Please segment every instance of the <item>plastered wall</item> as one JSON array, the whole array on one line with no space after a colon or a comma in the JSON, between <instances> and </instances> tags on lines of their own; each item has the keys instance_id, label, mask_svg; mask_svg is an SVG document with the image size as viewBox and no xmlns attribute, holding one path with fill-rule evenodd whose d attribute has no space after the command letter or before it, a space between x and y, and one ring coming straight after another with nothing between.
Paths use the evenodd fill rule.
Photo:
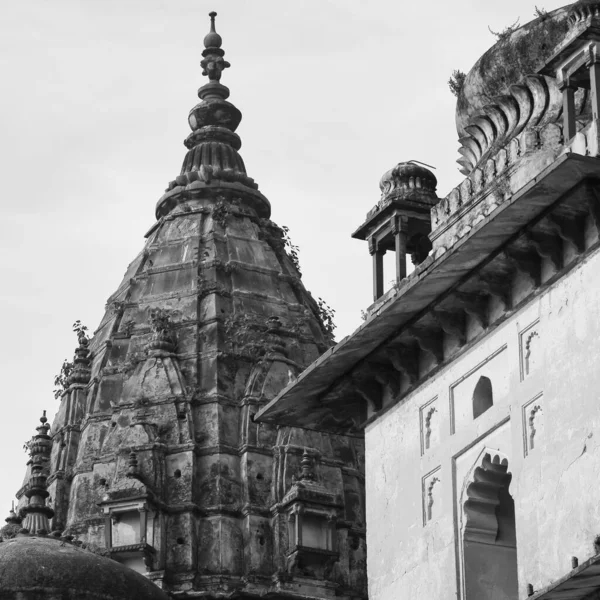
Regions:
<instances>
[{"instance_id":1,"label":"plastered wall","mask_svg":"<svg viewBox=\"0 0 600 600\"><path fill-rule=\"evenodd\" d=\"M600 506L596 491L600 465L600 254L596 251L383 415L366 428L366 473L369 594L372 600L465 598L463 548L465 490L476 466L486 453L506 462L512 478L509 489L515 503L519 598L527 598L527 583L537 591L570 571L572 555L582 561L594 554L593 541L600 532ZM493 393L493 406L473 420L472 395L482 375L490 379Z\"/></svg>"}]
</instances>

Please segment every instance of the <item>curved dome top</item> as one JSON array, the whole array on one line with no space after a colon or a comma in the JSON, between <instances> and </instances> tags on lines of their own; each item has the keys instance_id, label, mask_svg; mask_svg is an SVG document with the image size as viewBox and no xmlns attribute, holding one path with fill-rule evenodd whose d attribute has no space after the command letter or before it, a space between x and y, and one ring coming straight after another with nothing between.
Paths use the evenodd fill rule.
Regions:
<instances>
[{"instance_id":1,"label":"curved dome top","mask_svg":"<svg viewBox=\"0 0 600 600\"><path fill-rule=\"evenodd\" d=\"M517 84L524 76L534 74L553 54L557 45L566 34L568 25L567 20L571 6L565 6L533 20L514 31L499 41L480 57L467 75L457 101L456 112L456 124L459 137L465 136L465 129L473 117L480 113L485 106L493 103L496 97L508 93L510 86Z\"/></svg>"},{"instance_id":2,"label":"curved dome top","mask_svg":"<svg viewBox=\"0 0 600 600\"><path fill-rule=\"evenodd\" d=\"M414 162L409 161L399 163L394 167L383 174L379 183L382 194L382 199L386 200L392 198L403 200L415 201L429 205L433 205L437 203L438 199L435 193L437 184L437 179L431 171L423 166Z\"/></svg>"},{"instance_id":3,"label":"curved dome top","mask_svg":"<svg viewBox=\"0 0 600 600\"><path fill-rule=\"evenodd\" d=\"M168 596L144 576L117 562L56 538L24 535L0 543L0 597L7 600L29 597L28 593L36 592L35 599L51 598L97 600L168 600Z\"/></svg>"}]
</instances>

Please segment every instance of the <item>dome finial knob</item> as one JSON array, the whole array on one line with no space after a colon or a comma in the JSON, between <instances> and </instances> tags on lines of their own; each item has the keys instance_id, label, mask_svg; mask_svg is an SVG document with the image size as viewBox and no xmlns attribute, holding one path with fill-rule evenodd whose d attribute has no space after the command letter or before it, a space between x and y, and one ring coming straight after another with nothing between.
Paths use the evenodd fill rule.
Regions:
<instances>
[{"instance_id":1,"label":"dome finial knob","mask_svg":"<svg viewBox=\"0 0 600 600\"><path fill-rule=\"evenodd\" d=\"M211 19L211 28L209 33L205 36L204 41L205 49L202 53L203 59L200 64L203 70L203 75L208 76L210 83L219 83L221 77L222 71L230 66L230 63L223 59L224 52L221 47L222 43L222 38L215 30L215 18L217 13L213 11L209 15ZM213 86L210 87L211 92L216 92L219 97L226 98L228 94L223 95L227 89L222 86Z\"/></svg>"},{"instance_id":2,"label":"dome finial knob","mask_svg":"<svg viewBox=\"0 0 600 600\"><path fill-rule=\"evenodd\" d=\"M222 39L220 35L216 32L215 25L215 18L218 14L214 11L212 11L208 14L211 20L210 32L205 36L204 41L205 48L220 48L222 44Z\"/></svg>"}]
</instances>

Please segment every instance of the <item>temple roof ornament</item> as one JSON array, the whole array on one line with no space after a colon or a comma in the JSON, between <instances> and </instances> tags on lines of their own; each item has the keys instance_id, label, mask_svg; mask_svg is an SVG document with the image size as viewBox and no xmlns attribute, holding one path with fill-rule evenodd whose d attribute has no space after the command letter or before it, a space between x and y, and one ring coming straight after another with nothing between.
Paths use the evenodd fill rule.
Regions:
<instances>
[{"instance_id":1,"label":"temple roof ornament","mask_svg":"<svg viewBox=\"0 0 600 600\"><path fill-rule=\"evenodd\" d=\"M40 534L49 533L50 529L49 519L53 517L54 511L45 503L49 495L47 488L47 477L44 473L45 463L49 460L52 446L51 438L48 433L50 428L45 411L40 419L41 424L36 428L38 433L34 436L29 445L31 461L31 474L25 494L29 501L22 511L26 514L22 527L30 534Z\"/></svg>"},{"instance_id":2,"label":"temple roof ornament","mask_svg":"<svg viewBox=\"0 0 600 600\"><path fill-rule=\"evenodd\" d=\"M5 520L6 524L0 530L0 540L5 540L14 538L18 534L21 529L21 525L22 519L15 513L14 508L14 502L13 502L8 516Z\"/></svg>"},{"instance_id":3,"label":"temple roof ornament","mask_svg":"<svg viewBox=\"0 0 600 600\"><path fill-rule=\"evenodd\" d=\"M211 21L211 28L209 33L205 36L204 41L205 49L202 54L204 58L201 62L203 70L203 75L208 76L211 82L215 81L219 82L221 77L222 71L226 68L230 67L230 63L223 58L224 52L221 48L222 42L222 38L215 30L215 18L218 14L214 11L209 14Z\"/></svg>"},{"instance_id":4,"label":"temple roof ornament","mask_svg":"<svg viewBox=\"0 0 600 600\"><path fill-rule=\"evenodd\" d=\"M381 200L385 202L390 199L400 200L419 203L431 206L435 205L439 200L435 192L437 184L437 180L431 171L413 161L399 163L394 167L382 175L379 185L382 195Z\"/></svg>"},{"instance_id":5,"label":"temple roof ornament","mask_svg":"<svg viewBox=\"0 0 600 600\"><path fill-rule=\"evenodd\" d=\"M229 89L220 82L223 70L230 67L230 63L224 59L221 36L215 31L215 22L216 12L210 12L211 29L204 39L205 48L202 53L203 58L201 62L202 74L210 80L197 91L201 102L190 111L188 122L192 132L186 139L184 143L188 150L179 176L168 185L166 192L158 202L156 211L157 218L163 217L182 201L198 197L208 188L218 188L222 191L236 192L240 193L242 202L254 209L259 217L268 218L270 214L270 203L258 190L258 185L247 175L244 163L238 152L241 146L241 140L235 132L241 121L242 115L238 108L226 100L230 94Z\"/></svg>"},{"instance_id":6,"label":"temple roof ornament","mask_svg":"<svg viewBox=\"0 0 600 600\"><path fill-rule=\"evenodd\" d=\"M562 99L555 80L540 70L564 40L569 24L573 25L571 18L580 18L572 15L588 14L594 4L600 5L600 0L579 2L571 7L560 8L543 15L520 27L499 41L480 57L467 75L457 101L456 112L456 123L460 146L459 169L466 177L522 132L556 121L562 109ZM581 113L585 108L587 97L583 90L576 99L577 113Z\"/></svg>"},{"instance_id":7,"label":"temple roof ornament","mask_svg":"<svg viewBox=\"0 0 600 600\"><path fill-rule=\"evenodd\" d=\"M579 0L573 4L568 15L569 26L572 28L579 22L592 18L600 16L600 0Z\"/></svg>"},{"instance_id":8,"label":"temple roof ornament","mask_svg":"<svg viewBox=\"0 0 600 600\"><path fill-rule=\"evenodd\" d=\"M89 344L89 340L86 335L84 330L77 331L78 342L78 346L75 351L73 370L71 372L68 377L68 384L80 384L85 385L90 382L91 375L90 364L91 366L90 352L88 348Z\"/></svg>"},{"instance_id":9,"label":"temple roof ornament","mask_svg":"<svg viewBox=\"0 0 600 600\"><path fill-rule=\"evenodd\" d=\"M303 454L301 462L301 471L300 480L307 481L315 481L315 476L313 466L313 460L305 447Z\"/></svg>"}]
</instances>

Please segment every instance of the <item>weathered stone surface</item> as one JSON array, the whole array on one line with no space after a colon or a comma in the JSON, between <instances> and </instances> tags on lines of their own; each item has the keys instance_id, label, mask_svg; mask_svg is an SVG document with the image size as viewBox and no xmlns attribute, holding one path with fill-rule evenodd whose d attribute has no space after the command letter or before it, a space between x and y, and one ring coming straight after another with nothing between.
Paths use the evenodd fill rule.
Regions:
<instances>
[{"instance_id":1,"label":"weathered stone surface","mask_svg":"<svg viewBox=\"0 0 600 600\"><path fill-rule=\"evenodd\" d=\"M182 171L158 204L157 219L140 254L133 260L116 292L108 300L106 313L90 341L81 342L78 355L87 361L63 393L52 429L53 445L47 470L51 503L55 513L52 526L106 550L114 559L142 572L179 598L203 596L284 594L289 597L333 597L336 593L363 598L366 593L364 554L364 502L359 483L365 475L362 437L349 438L256 424L252 416L331 344L331 336L322 322L317 303L303 287L297 267L287 253L283 230L269 220L270 205L244 170L235 133L235 112L225 100L229 93L216 79L200 89L201 105L211 110L192 110L194 132L185 143L189 150ZM314 455L316 480L336 498L332 511L340 526L334 531L337 551L326 551L317 564L296 573L286 568L292 550L279 523L287 518L280 504L300 473L299 457L306 448ZM208 74L221 74L212 63L223 56L211 47L205 68ZM233 117L215 125L216 107ZM22 493L19 509L27 503ZM322 525L332 531L330 520Z\"/></svg>"},{"instance_id":2,"label":"weathered stone surface","mask_svg":"<svg viewBox=\"0 0 600 600\"><path fill-rule=\"evenodd\" d=\"M168 596L150 581L138 573L114 561L55 538L32 536L20 536L0 544L0 597L7 600L20 600L24 598L38 600L167 600Z\"/></svg>"}]
</instances>

